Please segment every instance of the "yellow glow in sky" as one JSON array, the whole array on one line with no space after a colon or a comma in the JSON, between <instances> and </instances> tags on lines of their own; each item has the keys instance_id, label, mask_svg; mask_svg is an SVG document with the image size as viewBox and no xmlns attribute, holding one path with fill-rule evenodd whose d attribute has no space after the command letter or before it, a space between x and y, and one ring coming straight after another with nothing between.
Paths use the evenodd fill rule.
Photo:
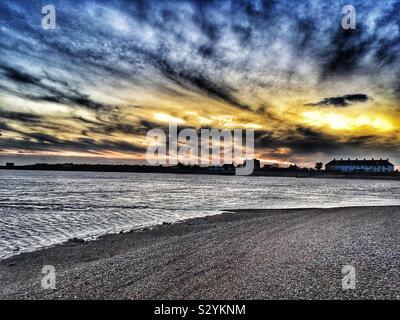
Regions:
<instances>
[{"instance_id":1,"label":"yellow glow in sky","mask_svg":"<svg viewBox=\"0 0 400 320\"><path fill-rule=\"evenodd\" d=\"M170 115L163 113L155 113L153 118L158 121L163 122L171 123L182 124L186 122L182 119L177 117L174 117Z\"/></svg>"},{"instance_id":2,"label":"yellow glow in sky","mask_svg":"<svg viewBox=\"0 0 400 320\"><path fill-rule=\"evenodd\" d=\"M336 113L331 111L326 112L318 110L313 111L306 111L301 114L303 119L301 120L305 123L312 126L321 127L328 127L333 130L346 130L350 131L364 128L368 128L382 132L386 132L391 131L395 128L391 121L381 116L360 115L355 116Z\"/></svg>"}]
</instances>

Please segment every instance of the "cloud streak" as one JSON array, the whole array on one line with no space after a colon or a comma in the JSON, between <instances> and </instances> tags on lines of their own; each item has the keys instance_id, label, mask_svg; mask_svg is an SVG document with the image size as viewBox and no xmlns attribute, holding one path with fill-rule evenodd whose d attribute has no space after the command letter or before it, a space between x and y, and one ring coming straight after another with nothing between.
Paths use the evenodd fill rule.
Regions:
<instances>
[{"instance_id":1,"label":"cloud streak","mask_svg":"<svg viewBox=\"0 0 400 320\"><path fill-rule=\"evenodd\" d=\"M371 99L365 94L348 94L350 95L345 95L343 96L326 98L318 102L305 104L305 106L329 106L342 107L346 107L352 104L358 103L362 103L366 102Z\"/></svg>"}]
</instances>

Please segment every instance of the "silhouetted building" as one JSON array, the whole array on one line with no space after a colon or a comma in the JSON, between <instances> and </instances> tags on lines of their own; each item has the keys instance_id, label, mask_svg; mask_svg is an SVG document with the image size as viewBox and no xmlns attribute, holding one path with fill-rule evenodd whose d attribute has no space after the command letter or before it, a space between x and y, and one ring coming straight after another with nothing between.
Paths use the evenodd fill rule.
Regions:
<instances>
[{"instance_id":1,"label":"silhouetted building","mask_svg":"<svg viewBox=\"0 0 400 320\"><path fill-rule=\"evenodd\" d=\"M273 163L271 164L265 164L263 167L263 169L268 170L279 169L279 167L280 167L278 163Z\"/></svg>"},{"instance_id":2,"label":"silhouetted building","mask_svg":"<svg viewBox=\"0 0 400 320\"><path fill-rule=\"evenodd\" d=\"M390 159L382 160L384 159L377 160L371 159L373 160L357 160L359 159L353 160L349 159L344 161L343 159L339 160L334 159L325 165L326 170L329 171L352 172L394 172L394 165L388 161Z\"/></svg>"}]
</instances>

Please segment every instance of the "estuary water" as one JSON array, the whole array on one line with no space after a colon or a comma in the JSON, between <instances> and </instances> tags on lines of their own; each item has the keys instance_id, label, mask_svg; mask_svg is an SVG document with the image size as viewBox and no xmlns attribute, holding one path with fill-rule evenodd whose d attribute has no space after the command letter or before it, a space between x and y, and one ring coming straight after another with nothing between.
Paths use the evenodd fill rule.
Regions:
<instances>
[{"instance_id":1,"label":"estuary water","mask_svg":"<svg viewBox=\"0 0 400 320\"><path fill-rule=\"evenodd\" d=\"M60 243L74 237L86 239L104 234L159 224L165 221L175 222L189 218L217 214L224 210L237 209L299 208L383 205L400 205L400 182L396 181L339 179L309 179L301 178L188 175L132 173L59 172L31 171L2 171L0 173L0 259L22 252L30 251Z\"/></svg>"}]
</instances>

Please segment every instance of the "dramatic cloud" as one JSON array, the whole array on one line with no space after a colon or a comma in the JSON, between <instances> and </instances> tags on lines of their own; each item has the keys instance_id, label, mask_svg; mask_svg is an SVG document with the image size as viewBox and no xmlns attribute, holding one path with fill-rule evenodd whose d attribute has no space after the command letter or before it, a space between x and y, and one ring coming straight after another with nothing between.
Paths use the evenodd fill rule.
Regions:
<instances>
[{"instance_id":1,"label":"dramatic cloud","mask_svg":"<svg viewBox=\"0 0 400 320\"><path fill-rule=\"evenodd\" d=\"M237 0L137 1L119 0L111 2L105 0L53 1L57 14L57 30L41 29L41 10L46 1L6 0L0 2L0 108L0 155L80 156L129 159L142 158L146 149L145 135L149 129L168 127L168 121L177 121L182 127L230 129L256 129L257 155L268 161L311 163L316 159L326 160L341 153L354 153L367 157L375 152L382 152L384 157L391 156L399 161L400 87L399 81L400 67L400 0L374 2L358 0L352 1L357 13L357 26L355 30L343 30L341 24L343 3L326 3L310 0Z\"/></svg>"},{"instance_id":2,"label":"dramatic cloud","mask_svg":"<svg viewBox=\"0 0 400 320\"><path fill-rule=\"evenodd\" d=\"M0 118L6 119L9 120L16 120L22 122L40 122L41 118L42 117L32 114L19 112L5 111L0 109Z\"/></svg>"},{"instance_id":3,"label":"dramatic cloud","mask_svg":"<svg viewBox=\"0 0 400 320\"><path fill-rule=\"evenodd\" d=\"M345 95L343 96L326 98L316 103L313 103L305 104L305 106L326 106L345 107L351 105L349 104L358 103L362 103L368 101L370 98L365 94L351 94L349 95Z\"/></svg>"}]
</instances>

